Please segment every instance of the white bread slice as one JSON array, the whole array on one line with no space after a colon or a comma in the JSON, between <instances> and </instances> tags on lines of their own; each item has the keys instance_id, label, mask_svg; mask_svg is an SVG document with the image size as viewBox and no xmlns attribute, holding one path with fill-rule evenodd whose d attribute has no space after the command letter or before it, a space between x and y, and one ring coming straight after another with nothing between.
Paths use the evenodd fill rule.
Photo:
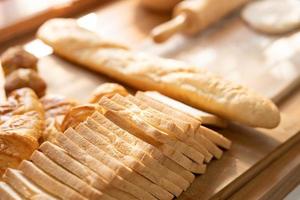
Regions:
<instances>
[{"instance_id":1,"label":"white bread slice","mask_svg":"<svg viewBox=\"0 0 300 200\"><path fill-rule=\"evenodd\" d=\"M143 93L145 92L137 91L135 95L135 97L143 102L149 106L161 112L173 117L174 118L180 119L185 122L189 123L192 127L194 129L196 129L201 125L201 121L194 118L184 113L174 109L171 107L156 100L151 97L150 97Z\"/></svg>"},{"instance_id":2,"label":"white bread slice","mask_svg":"<svg viewBox=\"0 0 300 200\"><path fill-rule=\"evenodd\" d=\"M190 183L192 183L194 179L194 175L172 160L162 154L157 148L150 144L129 133L123 129L122 129L111 121L98 112L94 112L91 118L101 125L107 129L111 130L113 133L121 138L125 141L134 146L136 146L143 150L147 154L155 159L164 166L173 171L177 174L181 176Z\"/></svg>"},{"instance_id":3,"label":"white bread slice","mask_svg":"<svg viewBox=\"0 0 300 200\"><path fill-rule=\"evenodd\" d=\"M1 181L0 182L0 196L2 200L21 200L23 199L22 196L21 196L11 187L6 183Z\"/></svg>"},{"instance_id":4,"label":"white bread slice","mask_svg":"<svg viewBox=\"0 0 300 200\"><path fill-rule=\"evenodd\" d=\"M191 127L191 129L188 129L185 133L187 138L186 140L205 155L206 157L206 162L212 153L216 158L220 158L222 155L222 150L218 148L215 144L211 142L203 136L197 139L195 139L195 131L194 127L196 126L198 127L202 126L195 123L195 119L186 115L183 112L182 114L178 111L153 99L150 97L145 96L144 93L139 92L139 94L142 98L146 98L147 99L146 103L137 97L132 97L134 96L128 95L126 98L140 107L144 109L150 109L154 110L158 112L162 111L162 113L161 117L165 117L165 118L169 116L170 119L175 121L178 126L183 129L186 127L185 123L189 124ZM175 113L176 118L171 114L169 113ZM186 119L189 122L185 122ZM195 125L191 125L193 124L197 124Z\"/></svg>"},{"instance_id":5,"label":"white bread slice","mask_svg":"<svg viewBox=\"0 0 300 200\"><path fill-rule=\"evenodd\" d=\"M122 199L131 200L133 196L116 188L111 185L101 177L93 171L68 155L64 150L57 146L49 142L44 142L39 148L39 150L43 152L49 158L53 161L62 166L67 170L75 175L87 183L100 191L107 194L116 199Z\"/></svg>"},{"instance_id":6,"label":"white bread slice","mask_svg":"<svg viewBox=\"0 0 300 200\"><path fill-rule=\"evenodd\" d=\"M222 78L207 71L202 68L172 59L166 59L143 53L140 53L126 49L114 46L106 45L106 41L95 33L89 31L79 26L74 19L52 19L41 26L38 32L38 37L53 48L55 52L71 61L78 63L88 68L124 82L138 89L145 90L156 90L166 95L179 100L188 104L231 120L255 127L274 128L280 123L280 114L277 108L272 101L245 87Z\"/></svg>"},{"instance_id":7,"label":"white bread slice","mask_svg":"<svg viewBox=\"0 0 300 200\"><path fill-rule=\"evenodd\" d=\"M117 94L110 99L117 103L131 110L145 121L161 131L178 139L184 143L190 148L191 156L200 156L202 160L204 158L206 162L210 161L213 155L209 153L207 149L202 146L202 145L197 143L189 134L189 129L185 132L183 131L184 127L181 127L181 124L176 125L176 121L153 109L149 107L144 106L140 105L143 103L137 103L138 99L130 95L125 98Z\"/></svg>"},{"instance_id":8,"label":"white bread slice","mask_svg":"<svg viewBox=\"0 0 300 200\"><path fill-rule=\"evenodd\" d=\"M160 176L165 178L181 188L181 189L186 190L189 186L189 182L187 181L183 178L167 168L163 166L156 160L151 157L145 152L136 146L134 146L128 143L121 138L119 137L113 132L99 124L97 122L90 118L89 118L83 123L92 130L102 135L108 139L119 151L126 155L131 155L146 166L150 167L150 168L159 173Z\"/></svg>"},{"instance_id":9,"label":"white bread slice","mask_svg":"<svg viewBox=\"0 0 300 200\"><path fill-rule=\"evenodd\" d=\"M95 139L93 135L87 139L78 134L77 132L72 129L68 129L65 133L66 137L67 136L72 133L72 137L73 138L69 137L75 143L82 148L88 153L95 158L106 164L108 166L113 170L114 170L116 174L120 176L126 180L138 186L152 194L159 199L172 199L173 195L168 192L160 187L154 184L150 181L134 171L127 167L120 161L116 159L112 156L105 152L105 149L99 148L95 145L93 143Z\"/></svg>"},{"instance_id":10,"label":"white bread slice","mask_svg":"<svg viewBox=\"0 0 300 200\"><path fill-rule=\"evenodd\" d=\"M34 151L34 152L31 156L30 160L38 167L53 177L72 188L84 196L89 199L110 200L114 199L113 198L95 189L74 175L70 173L45 156L44 154L38 151Z\"/></svg>"},{"instance_id":11,"label":"white bread slice","mask_svg":"<svg viewBox=\"0 0 300 200\"><path fill-rule=\"evenodd\" d=\"M219 146L225 149L230 149L232 143L231 141L220 134L214 131L203 126L200 126L196 131L195 133L196 139L200 138L200 135L202 135L204 136Z\"/></svg>"},{"instance_id":12,"label":"white bread slice","mask_svg":"<svg viewBox=\"0 0 300 200\"><path fill-rule=\"evenodd\" d=\"M200 121L192 117L174 109L145 95L143 92L137 92L135 96L136 97L150 106L166 114L170 114L172 116L187 122L190 123L195 131L196 136L200 125L202 128ZM229 146L230 148L231 141L226 138L220 134L216 132L207 131L204 136L209 139L214 143L226 149L228 149ZM207 128L204 129L207 130Z\"/></svg>"},{"instance_id":13,"label":"white bread slice","mask_svg":"<svg viewBox=\"0 0 300 200\"><path fill-rule=\"evenodd\" d=\"M132 169L136 171L158 185L170 192L176 196L180 195L182 191L179 187L175 185L171 182L164 178L159 176L159 174L155 171L144 165L137 160L129 154L124 154L116 149L114 146L109 143L109 140L100 134L97 133L90 129L86 126L82 124L80 124L76 127L76 131L84 137L89 138L94 138L94 144L100 148L104 149L111 155L113 155L125 164Z\"/></svg>"},{"instance_id":14,"label":"white bread slice","mask_svg":"<svg viewBox=\"0 0 300 200\"><path fill-rule=\"evenodd\" d=\"M166 96L155 91L145 91L144 94L154 99L171 107L172 108L191 116L195 118L196 119L200 120L202 125L214 126L218 127L223 128L227 127L228 123L227 121L217 116L210 113L208 113L192 107L181 102Z\"/></svg>"},{"instance_id":15,"label":"white bread slice","mask_svg":"<svg viewBox=\"0 0 300 200\"><path fill-rule=\"evenodd\" d=\"M138 199L142 200L143 194L142 196L139 192L139 188L131 183L125 180L116 174L115 175L114 171L98 160L89 155L77 145L69 139L69 138L62 134L57 137L57 144L62 148L71 156L95 172L101 177L105 180L106 180L108 184L117 188L124 192L126 192L131 195L132 195L132 199ZM149 200L152 198L150 197L149 196Z\"/></svg>"},{"instance_id":16,"label":"white bread slice","mask_svg":"<svg viewBox=\"0 0 300 200\"><path fill-rule=\"evenodd\" d=\"M89 149L85 146L88 145L90 143L86 143L86 140L82 137L80 136L78 132L83 131L91 131L86 127L82 127L84 125L80 124L77 126L82 128L80 128L75 130L71 128L67 129L64 134L66 136L79 147L87 153L92 157L105 165L114 172L116 176L120 176L112 170L105 162L102 162L102 159L98 159L96 158L87 151ZM134 183L128 181L130 184L136 186L134 189L135 189L135 196L136 196L140 199L144 198L145 199L155 199L151 194L144 190L143 190ZM121 175L120 177L123 179L123 178ZM124 181L127 181L125 178ZM87 144L86 145L82 145L85 144Z\"/></svg>"},{"instance_id":17,"label":"white bread slice","mask_svg":"<svg viewBox=\"0 0 300 200\"><path fill-rule=\"evenodd\" d=\"M24 175L21 171L14 169L8 168L3 176L3 180L10 185L20 194L24 197L27 198L31 198L37 194L45 194L46 192L26 177ZM49 194L46 194L50 197L48 198L51 198Z\"/></svg>"},{"instance_id":18,"label":"white bread slice","mask_svg":"<svg viewBox=\"0 0 300 200\"><path fill-rule=\"evenodd\" d=\"M33 196L33 198L32 196L30 200L52 200L55 198L49 198L49 196L44 194L37 194Z\"/></svg>"},{"instance_id":19,"label":"white bread slice","mask_svg":"<svg viewBox=\"0 0 300 200\"><path fill-rule=\"evenodd\" d=\"M182 151L186 150L186 145L180 145L183 143L178 143L178 141L174 140L147 123L141 119L130 112L125 110L119 105L115 103L109 99L104 96L98 103L106 110L105 116L110 114L110 120L113 116L114 118L112 121L122 128L123 128L129 132L160 149L164 154L180 164L181 165L192 172L197 173L204 173L205 169L205 165L201 163L196 163L191 160L182 153Z\"/></svg>"},{"instance_id":20,"label":"white bread slice","mask_svg":"<svg viewBox=\"0 0 300 200\"><path fill-rule=\"evenodd\" d=\"M28 161L24 160L19 166L19 168L24 174L27 177L42 188L48 192L56 197L63 198L61 199L80 200L87 200L87 199L72 189L66 186L48 175L32 163Z\"/></svg>"}]
</instances>

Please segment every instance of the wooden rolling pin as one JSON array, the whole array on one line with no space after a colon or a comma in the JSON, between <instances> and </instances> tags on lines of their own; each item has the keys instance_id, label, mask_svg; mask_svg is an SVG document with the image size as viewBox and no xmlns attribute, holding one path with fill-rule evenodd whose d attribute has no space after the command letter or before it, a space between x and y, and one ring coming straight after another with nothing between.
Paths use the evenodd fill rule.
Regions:
<instances>
[{"instance_id":1,"label":"wooden rolling pin","mask_svg":"<svg viewBox=\"0 0 300 200\"><path fill-rule=\"evenodd\" d=\"M229 13L234 10L251 0L186 0L181 2L175 7L174 12L175 17L171 20L156 27L151 31L151 36L155 42L160 43L165 41L169 38L174 34L178 32L183 32L189 34L194 34L206 28L210 25L216 22Z\"/></svg>"}]
</instances>

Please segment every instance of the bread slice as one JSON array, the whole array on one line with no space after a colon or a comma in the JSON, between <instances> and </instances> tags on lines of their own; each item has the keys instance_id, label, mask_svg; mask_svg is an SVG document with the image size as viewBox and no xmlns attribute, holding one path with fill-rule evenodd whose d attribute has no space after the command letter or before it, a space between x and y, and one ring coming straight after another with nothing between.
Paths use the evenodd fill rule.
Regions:
<instances>
[{"instance_id":1,"label":"bread slice","mask_svg":"<svg viewBox=\"0 0 300 200\"><path fill-rule=\"evenodd\" d=\"M163 152L168 156L170 156L177 161L184 167L196 173L203 173L205 169L205 165L203 165L203 159L197 163L194 162L185 156L188 155L191 157L191 152L189 152L190 149L184 144L173 138L168 137L168 135L160 131L147 123L129 111L124 109L123 107L115 103L109 99L104 97L98 102L102 107L107 110L106 113L110 113L115 115L119 119L118 122L114 121L116 124L125 129L124 125L132 130L128 132L133 134L147 142L158 147Z\"/></svg>"},{"instance_id":2,"label":"bread slice","mask_svg":"<svg viewBox=\"0 0 300 200\"><path fill-rule=\"evenodd\" d=\"M144 165L133 157L132 155L128 154L124 154L116 149L113 144L112 146L109 142L109 140L100 134L97 133L90 129L86 126L82 124L80 124L76 129L76 131L82 135L84 137L91 139L93 138L94 144L100 148L105 149L107 150L105 151L111 154L109 155L115 155L120 161L124 162L127 166L136 171L158 185L175 195L178 196L181 194L182 190L177 186L163 177L160 177L158 173L155 171Z\"/></svg>"},{"instance_id":3,"label":"bread slice","mask_svg":"<svg viewBox=\"0 0 300 200\"><path fill-rule=\"evenodd\" d=\"M128 143L134 146L136 146L143 150L147 154L155 159L164 166L173 171L182 177L190 183L192 183L194 179L194 175L172 160L162 154L157 148L152 145L129 133L115 124L107 118L98 112L95 112L91 117L91 119L95 120L98 124L100 124L107 129L108 129Z\"/></svg>"},{"instance_id":4,"label":"bread slice","mask_svg":"<svg viewBox=\"0 0 300 200\"><path fill-rule=\"evenodd\" d=\"M143 93L145 94L145 95L154 99L160 102L169 106L174 109L184 113L191 116L196 119L200 120L202 125L214 126L218 127L223 128L227 127L228 124L227 121L217 116L200 110L192 107L181 102L166 96L155 91L148 91Z\"/></svg>"},{"instance_id":5,"label":"bread slice","mask_svg":"<svg viewBox=\"0 0 300 200\"><path fill-rule=\"evenodd\" d=\"M90 118L88 118L85 122L84 124L92 130L98 133L99 134L101 134L106 138L112 143L113 143L116 148L116 149L126 155L130 155L135 158L139 161L146 166L159 173L160 176L165 178L181 188L181 189L186 190L190 183L183 178L167 168L163 166L156 160L151 157L145 152L136 146L134 146L128 143L121 138L117 136L112 132L108 129L107 129L100 124L97 123L97 122Z\"/></svg>"},{"instance_id":6,"label":"bread slice","mask_svg":"<svg viewBox=\"0 0 300 200\"><path fill-rule=\"evenodd\" d=\"M16 191L24 197L27 198L31 198L37 194L45 194L46 192L26 177L24 175L21 171L9 168L8 168L3 176L3 180L14 188L15 192ZM49 194L46 194L50 197L48 198L51 198Z\"/></svg>"},{"instance_id":7,"label":"bread slice","mask_svg":"<svg viewBox=\"0 0 300 200\"><path fill-rule=\"evenodd\" d=\"M208 157L209 158L211 154L217 158L220 158L222 155L222 150L218 148L215 144L211 142L203 136L197 139L195 137L196 132L195 134L197 128L201 126L199 120L194 119L194 118L187 115L186 114L176 110L155 100L150 97L147 97L144 93L138 92L136 96L137 97L127 96L126 98L136 104L145 109L150 107L158 112L162 112L165 116L170 116L171 119L174 120L179 127L183 128L185 127L184 123L190 124L191 128L186 132L185 132L187 136L187 139L190 143L193 142L195 148L197 148L200 152L201 150L205 156L206 154L206 162ZM174 113L174 117L173 115L168 115L168 113ZM142 99L147 99L144 101L140 99Z\"/></svg>"},{"instance_id":8,"label":"bread slice","mask_svg":"<svg viewBox=\"0 0 300 200\"><path fill-rule=\"evenodd\" d=\"M86 183L74 175L70 173L45 156L44 154L38 151L35 151L32 155L30 159L35 165L53 177L72 188L84 196L89 199L110 200L114 199L113 198L97 190Z\"/></svg>"},{"instance_id":9,"label":"bread slice","mask_svg":"<svg viewBox=\"0 0 300 200\"><path fill-rule=\"evenodd\" d=\"M170 116L155 109L150 106L149 106L141 100L137 98L130 95L129 95L125 97L127 99L138 106L142 109L151 110L151 112L155 113L155 115L159 115L161 118L168 119L172 121L178 125L178 127L184 130L186 130L183 134L185 135L184 139L187 143L191 145L199 151L202 152L205 157L206 162L209 162L213 154L216 158L220 158L222 155L222 150L220 149L214 144L208 140L203 136L202 135L202 139L195 139L195 132L194 128L192 128L192 125L184 121L185 120L177 119L176 117ZM191 128L187 129L184 128L188 125L185 124L188 124ZM161 113L160 115L158 114Z\"/></svg>"},{"instance_id":10,"label":"bread slice","mask_svg":"<svg viewBox=\"0 0 300 200\"><path fill-rule=\"evenodd\" d=\"M200 138L201 135L205 136L207 138L219 146L225 149L230 149L232 142L220 134L214 131L203 126L200 126L196 131L196 135L195 133L196 139Z\"/></svg>"},{"instance_id":11,"label":"bread slice","mask_svg":"<svg viewBox=\"0 0 300 200\"><path fill-rule=\"evenodd\" d=\"M91 169L99 175L99 176L104 178L108 183L116 188L117 188L132 195L134 199L144 199L142 198L152 199L151 195L150 195L146 197L142 194L139 192L140 188L125 180L116 174L115 175L114 171L98 160L89 155L77 145L64 135L59 135L57 138L57 143L60 147L64 149L74 158Z\"/></svg>"},{"instance_id":12,"label":"bread slice","mask_svg":"<svg viewBox=\"0 0 300 200\"><path fill-rule=\"evenodd\" d=\"M57 197L65 199L76 200L85 200L87 199L77 192L61 183L45 173L45 172L40 169L32 163L28 161L24 160L25 161L22 161L19 167L19 168L24 174L27 177L42 188L51 194Z\"/></svg>"},{"instance_id":13,"label":"bread slice","mask_svg":"<svg viewBox=\"0 0 300 200\"><path fill-rule=\"evenodd\" d=\"M107 153L105 149L99 148L93 144L95 138L92 134L90 138L86 139L80 135L72 129L68 129L64 134L69 137L75 143L86 151L90 155L104 163L113 170L114 170L116 174L128 181L140 187L146 191L152 194L159 199L172 199L173 195L168 192L150 181L144 177L132 170L120 161L115 158ZM89 142L89 140L92 141L93 142Z\"/></svg>"},{"instance_id":14,"label":"bread slice","mask_svg":"<svg viewBox=\"0 0 300 200\"><path fill-rule=\"evenodd\" d=\"M138 91L137 91L135 95L135 97L143 102L149 106L161 112L173 117L174 118L180 119L185 122L191 125L194 130L195 130L201 125L201 121L194 118L169 106L158 101L149 96L147 96L144 92Z\"/></svg>"},{"instance_id":15,"label":"bread slice","mask_svg":"<svg viewBox=\"0 0 300 200\"><path fill-rule=\"evenodd\" d=\"M277 108L272 101L247 88L229 81L211 73L199 67L175 60L162 58L143 53L139 53L130 50L109 45L106 45L106 41L95 33L89 31L79 26L74 19L52 19L41 26L38 32L38 37L53 48L55 52L71 61L78 63L88 68L124 82L138 89L145 90L156 90L166 95L179 100L188 104L231 120L255 127L274 128L280 123L280 114Z\"/></svg>"},{"instance_id":16,"label":"bread slice","mask_svg":"<svg viewBox=\"0 0 300 200\"><path fill-rule=\"evenodd\" d=\"M2 200L21 200L24 198L18 194L13 188L4 182L0 181L0 195Z\"/></svg>"},{"instance_id":17,"label":"bread slice","mask_svg":"<svg viewBox=\"0 0 300 200\"><path fill-rule=\"evenodd\" d=\"M141 102L138 103L139 100L130 95L125 98L117 94L110 99L117 103L129 109L140 117L145 121L153 126L159 130L171 136L176 138L186 144L189 151L190 155L195 159L199 159L203 160L203 157L207 163L211 160L212 156L202 145L197 143L189 134L189 129L185 132L183 131L185 127L180 124L177 125L175 120L171 118L164 115L164 114L149 107L143 106Z\"/></svg>"},{"instance_id":18,"label":"bread slice","mask_svg":"<svg viewBox=\"0 0 300 200\"><path fill-rule=\"evenodd\" d=\"M166 114L171 113L171 115L169 116L175 117L184 121L191 124L194 130L196 136L200 126L203 127L200 121L182 112L176 110L150 97L145 95L143 92L137 92L135 96L136 97L147 104L148 105ZM209 139L216 144L224 148L230 146L229 144L231 143L229 140L216 132L212 132L208 131L205 133L205 137ZM200 138L198 138L197 141L201 141L202 140L198 140ZM207 130L207 128L204 129Z\"/></svg>"},{"instance_id":19,"label":"bread slice","mask_svg":"<svg viewBox=\"0 0 300 200\"><path fill-rule=\"evenodd\" d=\"M78 131L76 127L76 132L74 129L70 128L66 131L65 130L65 135L71 140L75 143L82 149L85 151L91 156L107 166L111 169L106 163L107 162L102 162L102 159L99 159L90 154L86 145L90 145L88 146L92 145L86 141L86 139L81 136L80 136L78 132L82 131L86 132L90 132L92 130L90 130L86 127L82 127L85 125L79 124L78 127ZM150 199L155 199L151 194L137 186L135 189L138 194L139 198ZM132 185L136 185L136 184L129 181L127 182L131 183ZM103 141L102 141L103 142L102 144L104 145L108 144ZM98 151L98 152L100 151L96 148ZM125 178L124 180L127 181ZM110 145L109 145L110 147L112 146ZM115 148L114 151L116 151ZM124 177L120 176L121 177L123 178ZM113 146L112 148L114 148ZM118 175L117 173L116 175ZM96 141L96 138L95 139Z\"/></svg>"},{"instance_id":20,"label":"bread slice","mask_svg":"<svg viewBox=\"0 0 300 200\"><path fill-rule=\"evenodd\" d=\"M82 180L95 188L100 191L107 194L116 199L123 199L130 200L134 197L126 192L124 192L118 189L111 185L105 180L96 173L89 168L85 166L67 154L64 150L57 146L49 142L44 142L39 148L39 150L43 152L46 156L59 165L64 167L67 170L75 175Z\"/></svg>"}]
</instances>

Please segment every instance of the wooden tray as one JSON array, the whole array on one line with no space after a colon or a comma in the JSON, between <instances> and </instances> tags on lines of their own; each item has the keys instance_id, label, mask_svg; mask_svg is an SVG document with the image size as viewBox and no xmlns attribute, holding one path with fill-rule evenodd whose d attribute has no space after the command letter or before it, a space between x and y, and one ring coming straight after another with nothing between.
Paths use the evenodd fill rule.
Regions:
<instances>
[{"instance_id":1,"label":"wooden tray","mask_svg":"<svg viewBox=\"0 0 300 200\"><path fill-rule=\"evenodd\" d=\"M229 17L207 31L192 38L176 37L162 45L155 45L146 37L150 30L156 25L168 19L169 17L148 12L139 7L136 0L129 1L117 1L79 18L78 23L82 26L98 33L103 36L123 42L137 50L142 50L164 56L188 61L207 68L227 78L244 84L277 101L282 112L282 121L279 127L273 130L254 129L232 124L226 129L219 131L233 141L232 149L224 154L221 160L214 160L209 166L206 174L198 177L187 191L182 194L178 199L224 199L230 196L278 157L285 153L294 144L300 140L300 128L299 119L300 111L298 104L300 97L300 91L294 89L299 80L300 66L300 60L295 56L299 53L300 33L293 33L281 37L263 35L248 28L246 24L242 22L237 13ZM51 48L42 44L39 40L33 40L25 45L26 49L40 57L39 67L42 75L49 85L49 93L61 94L78 99L85 103L91 92L98 84L112 80L65 61L52 54ZM294 93L282 100L290 90Z\"/></svg>"}]
</instances>

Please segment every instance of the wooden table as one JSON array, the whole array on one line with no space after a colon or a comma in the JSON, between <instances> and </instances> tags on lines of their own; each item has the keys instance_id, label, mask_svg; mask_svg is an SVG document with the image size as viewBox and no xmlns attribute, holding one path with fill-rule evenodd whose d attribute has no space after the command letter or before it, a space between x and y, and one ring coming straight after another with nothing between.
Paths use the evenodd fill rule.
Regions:
<instances>
[{"instance_id":1,"label":"wooden table","mask_svg":"<svg viewBox=\"0 0 300 200\"><path fill-rule=\"evenodd\" d=\"M162 45L155 45L146 37L150 30L158 24L168 19L169 15L159 15L145 11L137 5L137 1L131 1L117 1L98 8L87 15L81 16L78 20L79 24L106 37L120 41L127 44L137 50L142 50L164 56L188 61L207 68L222 75L226 78L239 82L252 88L267 96L274 98L278 104L282 114L282 121L279 127L273 130L254 129L232 124L227 128L219 131L233 141L232 149L224 154L221 160L214 161L209 165L206 175L198 176L189 189L178 198L181 199L223 199L231 197L237 199L255 188L259 188L257 197L266 198L287 179L292 178L291 174L300 166L298 157L293 164L291 157L285 155L294 155L299 150L291 148L300 141L300 125L299 121L300 111L298 104L300 100L300 89L297 85L298 81L297 76L300 72L299 57L297 59L299 34L295 33L281 37L277 36L267 36L253 31L243 23L237 14L231 16L207 31L192 38L185 38L178 36ZM52 50L37 40L33 40L29 38L24 38L26 42L25 49L41 57L38 68L48 84L48 92L61 94L78 99L84 103L87 99L91 92L98 84L113 80L65 61L52 54ZM263 181L268 173L278 173L278 168L284 168L285 172L277 180ZM282 54L281 48L290 49L289 54ZM287 187L281 194L288 192L292 187ZM278 163L284 164L280 159L287 163L278 167Z\"/></svg>"}]
</instances>

